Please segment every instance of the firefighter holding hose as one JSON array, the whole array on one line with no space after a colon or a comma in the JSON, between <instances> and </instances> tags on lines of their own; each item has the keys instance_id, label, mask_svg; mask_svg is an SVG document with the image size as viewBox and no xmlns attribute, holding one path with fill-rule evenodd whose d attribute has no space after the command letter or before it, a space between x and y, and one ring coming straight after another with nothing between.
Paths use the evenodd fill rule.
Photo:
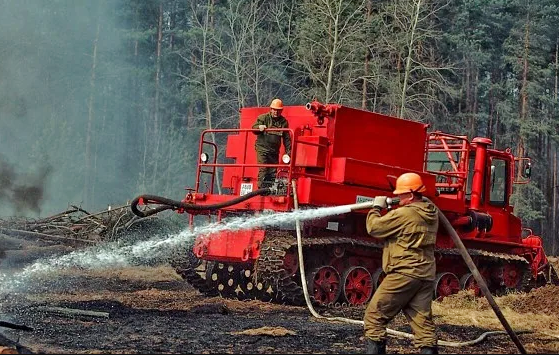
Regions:
<instances>
[{"instance_id":1,"label":"firefighter holding hose","mask_svg":"<svg viewBox=\"0 0 559 355\"><path fill-rule=\"evenodd\" d=\"M278 164L279 160L279 151L283 140L286 155L291 156L291 137L288 131L272 131L266 130L272 128L288 128L288 122L282 114L283 108L283 101L277 98L272 100L269 112L258 116L256 121L253 125L254 132L257 136L255 147L258 164ZM273 184L276 174L276 168L272 167L260 167L258 177L258 188L269 187Z\"/></svg>"},{"instance_id":2,"label":"firefighter holding hose","mask_svg":"<svg viewBox=\"0 0 559 355\"><path fill-rule=\"evenodd\" d=\"M393 194L399 198L399 207L382 215L381 211L387 208L387 196L376 196L372 207L367 216L366 225L369 235L384 241L382 261L382 266L386 276L374 294L365 312L364 319L364 330L367 354L386 354L387 325L399 312L403 312L411 327L414 334L414 346L420 348L422 354L438 354L436 331L432 316L432 306L436 269L434 250L439 223L437 207L433 204L422 200L422 194L426 189L419 174L413 173L404 173L398 177Z\"/></svg>"}]
</instances>

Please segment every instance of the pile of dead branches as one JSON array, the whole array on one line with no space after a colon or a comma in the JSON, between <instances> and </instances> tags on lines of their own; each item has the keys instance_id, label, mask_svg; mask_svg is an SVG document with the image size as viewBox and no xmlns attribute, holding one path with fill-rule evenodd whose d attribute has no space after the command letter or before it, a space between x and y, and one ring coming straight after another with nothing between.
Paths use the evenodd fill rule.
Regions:
<instances>
[{"instance_id":1,"label":"pile of dead branches","mask_svg":"<svg viewBox=\"0 0 559 355\"><path fill-rule=\"evenodd\" d=\"M91 213L77 206L72 206L68 209L60 213L45 218L37 219L12 217L7 219L0 219L0 233L7 235L13 236L51 240L64 244L89 244L112 239L121 232L127 229L139 219L130 211L130 205L125 205L101 211L95 213Z\"/></svg>"}]
</instances>

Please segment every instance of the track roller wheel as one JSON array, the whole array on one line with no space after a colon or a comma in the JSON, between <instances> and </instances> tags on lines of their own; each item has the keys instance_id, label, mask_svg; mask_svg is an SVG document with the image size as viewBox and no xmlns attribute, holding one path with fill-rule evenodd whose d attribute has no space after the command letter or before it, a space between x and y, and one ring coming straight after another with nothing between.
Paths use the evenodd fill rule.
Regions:
<instances>
[{"instance_id":1,"label":"track roller wheel","mask_svg":"<svg viewBox=\"0 0 559 355\"><path fill-rule=\"evenodd\" d=\"M375 290L377 289L386 276L386 275L381 267L380 267L376 269L372 276L374 289Z\"/></svg>"},{"instance_id":2,"label":"track roller wheel","mask_svg":"<svg viewBox=\"0 0 559 355\"><path fill-rule=\"evenodd\" d=\"M460 289L463 290L469 290L473 291L475 297L481 297L482 293L480 288L472 273L465 273L460 279Z\"/></svg>"},{"instance_id":3,"label":"track roller wheel","mask_svg":"<svg viewBox=\"0 0 559 355\"><path fill-rule=\"evenodd\" d=\"M276 296L275 292L274 292L270 286L260 281L254 283L254 288L252 292L252 294L254 294L256 299L266 302L273 301Z\"/></svg>"},{"instance_id":4,"label":"track roller wheel","mask_svg":"<svg viewBox=\"0 0 559 355\"><path fill-rule=\"evenodd\" d=\"M343 286L342 293L345 300L352 306L361 305L367 302L372 295L374 290L373 279L369 271L365 268L361 266L352 266L345 270L342 276L342 282Z\"/></svg>"},{"instance_id":5,"label":"track roller wheel","mask_svg":"<svg viewBox=\"0 0 559 355\"><path fill-rule=\"evenodd\" d=\"M291 275L295 275L299 269L298 260L298 255L295 248L290 248L286 253L284 257L283 258L283 266L286 271Z\"/></svg>"},{"instance_id":6,"label":"track roller wheel","mask_svg":"<svg viewBox=\"0 0 559 355\"><path fill-rule=\"evenodd\" d=\"M256 297L256 293L257 289L255 284L253 281L254 278L252 269L248 268L247 269L241 268L239 274L240 272L239 287L241 292L238 293L238 299L251 299Z\"/></svg>"},{"instance_id":7,"label":"track roller wheel","mask_svg":"<svg viewBox=\"0 0 559 355\"><path fill-rule=\"evenodd\" d=\"M247 299L257 299L268 302L272 300L273 296L270 288L261 280L258 277L257 278L253 268L241 268L240 273L239 286L240 292L237 292L237 298L242 300Z\"/></svg>"},{"instance_id":8,"label":"track roller wheel","mask_svg":"<svg viewBox=\"0 0 559 355\"><path fill-rule=\"evenodd\" d=\"M313 270L309 275L307 281L310 297L319 305L324 306L335 303L340 296L342 287L341 286L341 278L337 270L331 266L321 266Z\"/></svg>"},{"instance_id":9,"label":"track roller wheel","mask_svg":"<svg viewBox=\"0 0 559 355\"><path fill-rule=\"evenodd\" d=\"M435 299L440 301L445 297L455 294L460 291L460 282L457 276L450 272L443 272L437 274L435 284Z\"/></svg>"},{"instance_id":10,"label":"track roller wheel","mask_svg":"<svg viewBox=\"0 0 559 355\"><path fill-rule=\"evenodd\" d=\"M236 274L234 266L221 263L215 263L213 267L209 267L207 271L206 278L210 283L214 285L221 296L225 298L231 298L237 296L236 291L239 284L239 278L240 276Z\"/></svg>"},{"instance_id":11,"label":"track roller wheel","mask_svg":"<svg viewBox=\"0 0 559 355\"><path fill-rule=\"evenodd\" d=\"M524 270L522 270L520 266L516 264L508 263L502 266L502 282L505 287L506 291L521 291L523 286L522 283Z\"/></svg>"}]
</instances>

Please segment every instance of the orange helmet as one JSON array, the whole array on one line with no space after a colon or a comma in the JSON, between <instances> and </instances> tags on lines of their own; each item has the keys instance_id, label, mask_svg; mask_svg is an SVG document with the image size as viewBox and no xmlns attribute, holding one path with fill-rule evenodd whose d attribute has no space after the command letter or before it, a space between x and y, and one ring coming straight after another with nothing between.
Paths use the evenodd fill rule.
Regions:
<instances>
[{"instance_id":1,"label":"orange helmet","mask_svg":"<svg viewBox=\"0 0 559 355\"><path fill-rule=\"evenodd\" d=\"M424 192L426 189L423 183L421 178L419 174L413 173L404 173L397 178L395 191L394 189L393 194L397 195L398 194L402 194L410 192Z\"/></svg>"},{"instance_id":2,"label":"orange helmet","mask_svg":"<svg viewBox=\"0 0 559 355\"><path fill-rule=\"evenodd\" d=\"M276 99L278 98L274 99L273 99L271 103L270 108L278 110L282 110L283 108L283 103L281 99Z\"/></svg>"}]
</instances>

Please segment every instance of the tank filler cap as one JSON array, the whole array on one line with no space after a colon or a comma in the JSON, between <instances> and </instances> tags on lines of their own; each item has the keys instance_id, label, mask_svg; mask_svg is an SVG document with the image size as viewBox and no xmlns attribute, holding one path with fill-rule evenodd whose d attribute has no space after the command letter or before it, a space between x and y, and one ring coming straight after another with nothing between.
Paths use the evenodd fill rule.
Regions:
<instances>
[{"instance_id":1,"label":"tank filler cap","mask_svg":"<svg viewBox=\"0 0 559 355\"><path fill-rule=\"evenodd\" d=\"M492 145L492 140L489 138L481 137L477 137L472 140L472 143L479 144L488 145L486 146Z\"/></svg>"}]
</instances>

